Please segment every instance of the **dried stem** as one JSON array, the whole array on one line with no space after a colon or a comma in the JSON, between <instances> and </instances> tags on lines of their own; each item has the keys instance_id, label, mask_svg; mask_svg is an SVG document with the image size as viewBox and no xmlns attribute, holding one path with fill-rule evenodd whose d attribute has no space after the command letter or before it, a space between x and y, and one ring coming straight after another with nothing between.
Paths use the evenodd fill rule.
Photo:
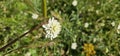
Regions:
<instances>
[{"instance_id":1,"label":"dried stem","mask_svg":"<svg viewBox=\"0 0 120 56\"><path fill-rule=\"evenodd\" d=\"M43 23L41 23L36 26L32 28L28 31L25 33L24 33L15 39L4 46L0 48L0 52L4 51L7 47L9 47L20 39L29 33L30 33L34 30L38 29L39 28L43 25L44 21Z\"/></svg>"},{"instance_id":2,"label":"dried stem","mask_svg":"<svg viewBox=\"0 0 120 56\"><path fill-rule=\"evenodd\" d=\"M29 33L30 33L34 30L40 28L38 27L42 26L42 23L40 23L40 24L32 28L28 31L25 33L24 33L15 39L4 46L0 48L0 52L4 51L7 47L9 47L20 39ZM47 18L47 11L46 0L42 0L42 5L43 9L42 7L43 11L43 17L46 18Z\"/></svg>"}]
</instances>

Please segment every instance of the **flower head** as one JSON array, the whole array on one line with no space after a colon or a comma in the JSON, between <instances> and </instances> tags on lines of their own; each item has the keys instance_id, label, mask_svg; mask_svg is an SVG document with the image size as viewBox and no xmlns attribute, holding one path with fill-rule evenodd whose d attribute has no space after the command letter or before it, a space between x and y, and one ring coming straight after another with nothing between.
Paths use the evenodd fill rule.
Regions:
<instances>
[{"instance_id":1,"label":"flower head","mask_svg":"<svg viewBox=\"0 0 120 56\"><path fill-rule=\"evenodd\" d=\"M85 23L84 26L86 28L88 28L89 24L90 23Z\"/></svg>"},{"instance_id":2,"label":"flower head","mask_svg":"<svg viewBox=\"0 0 120 56\"><path fill-rule=\"evenodd\" d=\"M117 33L120 34L120 23L117 28Z\"/></svg>"},{"instance_id":3,"label":"flower head","mask_svg":"<svg viewBox=\"0 0 120 56\"><path fill-rule=\"evenodd\" d=\"M96 51L94 49L94 45L90 43L85 43L83 47L83 50L85 51L82 51L86 53L86 56L91 56L95 55Z\"/></svg>"},{"instance_id":4,"label":"flower head","mask_svg":"<svg viewBox=\"0 0 120 56\"><path fill-rule=\"evenodd\" d=\"M119 24L117 29L120 29L120 24Z\"/></svg>"},{"instance_id":5,"label":"flower head","mask_svg":"<svg viewBox=\"0 0 120 56\"><path fill-rule=\"evenodd\" d=\"M32 16L33 19L37 19L38 17L38 15L33 13Z\"/></svg>"},{"instance_id":6,"label":"flower head","mask_svg":"<svg viewBox=\"0 0 120 56\"><path fill-rule=\"evenodd\" d=\"M59 34L61 30L61 26L59 22L58 21L53 18L55 17L53 17L49 19L48 24L46 24L42 26L45 30L46 32L46 36L44 37L49 38L51 38L51 40L54 38L56 38L58 34Z\"/></svg>"},{"instance_id":7,"label":"flower head","mask_svg":"<svg viewBox=\"0 0 120 56\"><path fill-rule=\"evenodd\" d=\"M28 52L23 56L31 56L31 54L32 53Z\"/></svg>"},{"instance_id":8,"label":"flower head","mask_svg":"<svg viewBox=\"0 0 120 56\"><path fill-rule=\"evenodd\" d=\"M72 3L73 6L76 6L77 4L77 0L74 0Z\"/></svg>"},{"instance_id":9,"label":"flower head","mask_svg":"<svg viewBox=\"0 0 120 56\"><path fill-rule=\"evenodd\" d=\"M72 43L71 47L72 49L76 49L77 47L77 43Z\"/></svg>"},{"instance_id":10,"label":"flower head","mask_svg":"<svg viewBox=\"0 0 120 56\"><path fill-rule=\"evenodd\" d=\"M115 22L112 22L111 25L114 26L115 26Z\"/></svg>"}]
</instances>

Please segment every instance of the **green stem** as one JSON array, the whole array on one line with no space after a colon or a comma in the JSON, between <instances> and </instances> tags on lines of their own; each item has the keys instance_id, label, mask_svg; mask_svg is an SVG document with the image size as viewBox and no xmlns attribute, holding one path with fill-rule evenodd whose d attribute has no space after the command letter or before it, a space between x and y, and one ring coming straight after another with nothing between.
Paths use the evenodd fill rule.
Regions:
<instances>
[{"instance_id":1,"label":"green stem","mask_svg":"<svg viewBox=\"0 0 120 56\"><path fill-rule=\"evenodd\" d=\"M46 18L47 18L47 9L46 0L42 0L42 5L43 17Z\"/></svg>"}]
</instances>

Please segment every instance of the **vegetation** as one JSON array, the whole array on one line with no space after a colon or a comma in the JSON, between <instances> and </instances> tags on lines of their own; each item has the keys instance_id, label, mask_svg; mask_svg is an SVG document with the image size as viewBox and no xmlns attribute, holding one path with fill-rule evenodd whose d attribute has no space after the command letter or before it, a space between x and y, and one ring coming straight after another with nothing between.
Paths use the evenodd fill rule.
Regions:
<instances>
[{"instance_id":1,"label":"vegetation","mask_svg":"<svg viewBox=\"0 0 120 56\"><path fill-rule=\"evenodd\" d=\"M8 46L3 50L0 49L0 56L5 56L3 55L10 56L119 56L120 54L120 5L120 1L118 0L0 0L0 48L4 47L6 45L15 39L20 37L21 35L26 33L27 31L28 33L24 36L23 36L18 40L14 43L10 44L10 46ZM52 39L48 38L45 37L46 33L45 29L41 26L45 24L46 24L48 19L52 18L53 17L59 22L61 26L61 30L57 37L51 40ZM32 29L37 26L38 24L39 28L36 28L32 31L28 32L31 28Z\"/></svg>"}]
</instances>

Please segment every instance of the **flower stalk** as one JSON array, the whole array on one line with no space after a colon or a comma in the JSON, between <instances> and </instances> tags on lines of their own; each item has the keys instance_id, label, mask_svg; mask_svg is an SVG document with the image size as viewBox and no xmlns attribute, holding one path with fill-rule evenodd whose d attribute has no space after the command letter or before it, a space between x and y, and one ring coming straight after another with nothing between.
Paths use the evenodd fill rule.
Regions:
<instances>
[{"instance_id":1,"label":"flower stalk","mask_svg":"<svg viewBox=\"0 0 120 56\"><path fill-rule=\"evenodd\" d=\"M47 1L46 0L42 0L42 5L43 17L46 18L47 18L47 7L46 3Z\"/></svg>"}]
</instances>

